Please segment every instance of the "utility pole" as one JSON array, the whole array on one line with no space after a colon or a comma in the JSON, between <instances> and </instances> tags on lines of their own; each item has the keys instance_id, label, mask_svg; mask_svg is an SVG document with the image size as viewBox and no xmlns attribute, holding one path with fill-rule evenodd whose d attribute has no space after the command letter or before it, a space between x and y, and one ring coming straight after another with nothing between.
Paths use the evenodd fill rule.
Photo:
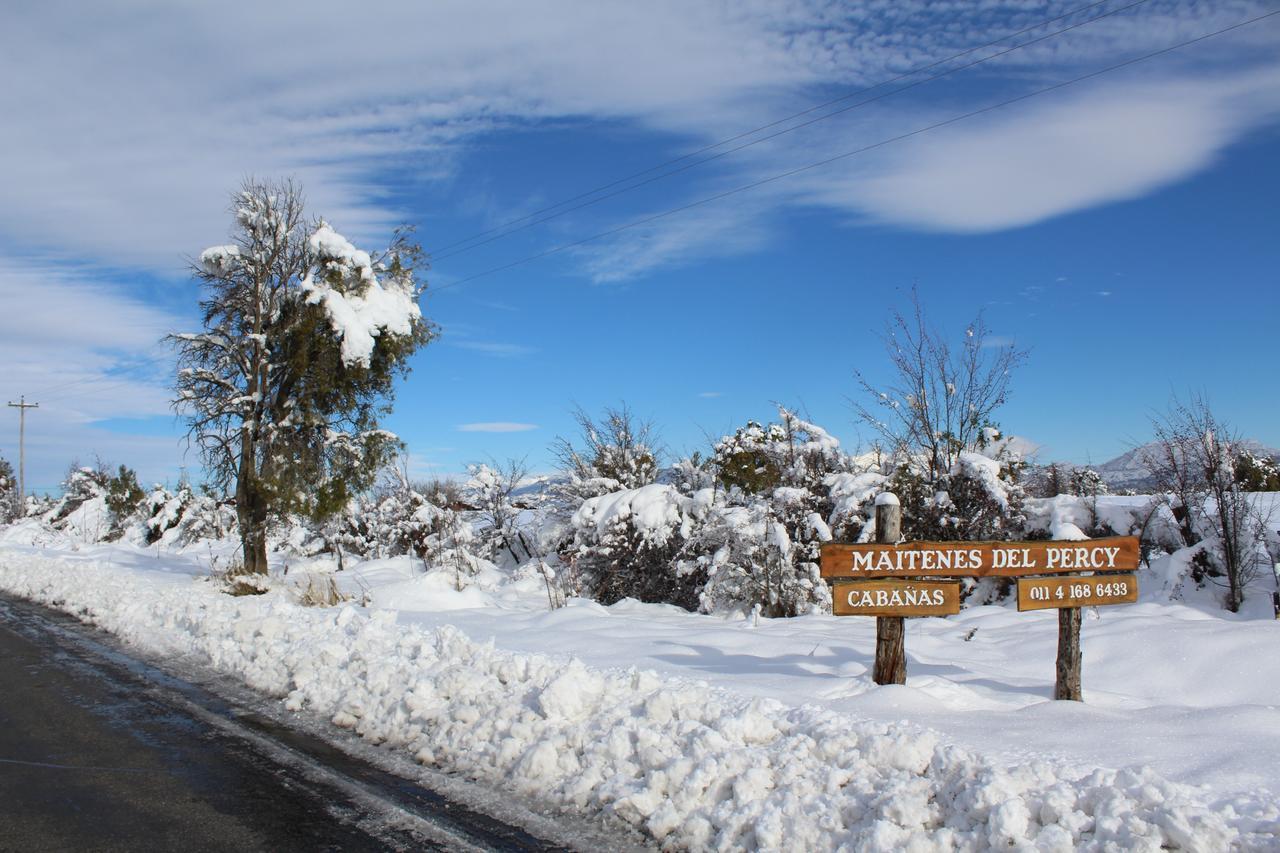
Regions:
<instances>
[{"instance_id":1,"label":"utility pole","mask_svg":"<svg viewBox=\"0 0 1280 853\"><path fill-rule=\"evenodd\" d=\"M8 402L8 406L20 409L20 449L19 472L19 489L16 510L19 515L23 514L26 494L25 485L25 413L27 409L38 408L40 404L25 404L25 396L21 396L19 403Z\"/></svg>"}]
</instances>

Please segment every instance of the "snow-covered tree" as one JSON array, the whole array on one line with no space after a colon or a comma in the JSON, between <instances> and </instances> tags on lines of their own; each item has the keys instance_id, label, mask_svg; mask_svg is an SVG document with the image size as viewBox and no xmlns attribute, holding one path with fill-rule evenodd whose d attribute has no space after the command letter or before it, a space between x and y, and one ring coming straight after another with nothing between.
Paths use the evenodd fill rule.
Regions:
<instances>
[{"instance_id":1,"label":"snow-covered tree","mask_svg":"<svg viewBox=\"0 0 1280 853\"><path fill-rule=\"evenodd\" d=\"M12 465L4 457L0 456L0 524L7 523L17 516L20 510L18 500L16 479Z\"/></svg>"},{"instance_id":2,"label":"snow-covered tree","mask_svg":"<svg viewBox=\"0 0 1280 853\"><path fill-rule=\"evenodd\" d=\"M890 479L888 489L898 496L903 507L902 533L903 539L918 541L963 541L1004 540L1016 538L1024 532L1025 518L1023 507L1025 496L1018 479L1018 468L1015 462L991 458L980 453L965 450L958 455L950 470L941 476L931 479L923 471L908 464L900 464Z\"/></svg>"},{"instance_id":3,"label":"snow-covered tree","mask_svg":"<svg viewBox=\"0 0 1280 853\"><path fill-rule=\"evenodd\" d=\"M1197 397L1188 402L1173 400L1167 413L1152 422L1156 437L1142 459L1153 473L1160 491L1165 493L1171 509L1180 524L1186 545L1201 544L1208 575L1226 577L1225 607L1237 612L1244 599L1246 588L1268 558L1265 552L1265 529L1270 518L1259 510L1237 477L1238 458L1246 451L1243 442L1212 410L1205 398Z\"/></svg>"},{"instance_id":4,"label":"snow-covered tree","mask_svg":"<svg viewBox=\"0 0 1280 853\"><path fill-rule=\"evenodd\" d=\"M295 184L248 181L233 197L234 242L204 250L192 270L202 286L202 332L170 335L179 357L175 407L190 418L189 436L199 447L214 486L234 495L245 572L265 573L269 523L290 513L322 518L345 507L354 493L366 487L399 442L378 426L378 417L389 409L394 376L407 372L407 358L434 336L434 328L421 316L415 272L424 265L420 249L402 229L387 250L376 257L357 249L324 221L307 218L301 190Z\"/></svg>"},{"instance_id":5,"label":"snow-covered tree","mask_svg":"<svg viewBox=\"0 0 1280 853\"><path fill-rule=\"evenodd\" d=\"M120 530L139 509L146 496L137 481L136 472L124 465L120 465L116 474L109 477L106 482L106 506L110 513L113 527Z\"/></svg>"}]
</instances>

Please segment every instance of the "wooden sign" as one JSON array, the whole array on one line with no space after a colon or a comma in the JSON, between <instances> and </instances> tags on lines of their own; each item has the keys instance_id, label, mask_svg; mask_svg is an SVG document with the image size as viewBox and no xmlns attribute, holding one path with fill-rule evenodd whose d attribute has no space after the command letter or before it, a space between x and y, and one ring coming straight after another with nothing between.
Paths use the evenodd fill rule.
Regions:
<instances>
[{"instance_id":1,"label":"wooden sign","mask_svg":"<svg viewBox=\"0 0 1280 853\"><path fill-rule=\"evenodd\" d=\"M853 616L901 617L940 616L956 614L960 612L960 582L881 580L869 581L836 582L832 590L834 615Z\"/></svg>"},{"instance_id":2,"label":"wooden sign","mask_svg":"<svg viewBox=\"0 0 1280 853\"><path fill-rule=\"evenodd\" d=\"M1139 567L1139 543L1137 537L1126 536L1074 541L991 542L910 542L893 545L825 543L821 549L821 573L824 578L933 577L1012 577L1086 571L1133 571Z\"/></svg>"},{"instance_id":3,"label":"wooden sign","mask_svg":"<svg viewBox=\"0 0 1280 853\"><path fill-rule=\"evenodd\" d=\"M1136 602L1138 589L1137 578L1135 574L1113 574L1082 577L1042 578L1022 578L1018 580L1018 611L1058 608L1071 608L1132 603Z\"/></svg>"}]
</instances>

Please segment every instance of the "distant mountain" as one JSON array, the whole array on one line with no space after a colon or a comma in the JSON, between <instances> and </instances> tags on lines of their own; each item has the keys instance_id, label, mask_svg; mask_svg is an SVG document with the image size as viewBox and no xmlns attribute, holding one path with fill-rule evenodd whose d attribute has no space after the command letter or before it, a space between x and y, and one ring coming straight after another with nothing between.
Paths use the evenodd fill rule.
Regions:
<instances>
[{"instance_id":1,"label":"distant mountain","mask_svg":"<svg viewBox=\"0 0 1280 853\"><path fill-rule=\"evenodd\" d=\"M1154 478L1150 469L1143 461L1157 450L1157 443L1153 442L1135 448L1103 464L1090 466L1100 474L1111 490L1131 489L1139 492L1154 486ZM1280 456L1280 450L1268 447L1256 441L1247 439L1242 442L1243 447L1256 455L1275 458Z\"/></svg>"},{"instance_id":2,"label":"distant mountain","mask_svg":"<svg viewBox=\"0 0 1280 853\"><path fill-rule=\"evenodd\" d=\"M1150 467L1144 462L1157 450L1157 443L1153 442L1132 449L1113 459L1099 465L1089 466L1099 473L1108 487L1114 491L1129 489L1140 492L1154 486L1154 477Z\"/></svg>"}]
</instances>

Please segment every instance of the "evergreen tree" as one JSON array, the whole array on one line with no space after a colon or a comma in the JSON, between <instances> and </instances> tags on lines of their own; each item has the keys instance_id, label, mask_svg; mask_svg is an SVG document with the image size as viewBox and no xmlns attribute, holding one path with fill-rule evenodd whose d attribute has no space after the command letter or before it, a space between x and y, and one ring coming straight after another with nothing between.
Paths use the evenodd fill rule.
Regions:
<instances>
[{"instance_id":1,"label":"evergreen tree","mask_svg":"<svg viewBox=\"0 0 1280 853\"><path fill-rule=\"evenodd\" d=\"M17 491L17 485L12 465L4 458L0 456L0 523L7 523L20 513Z\"/></svg>"},{"instance_id":2,"label":"evergreen tree","mask_svg":"<svg viewBox=\"0 0 1280 853\"><path fill-rule=\"evenodd\" d=\"M201 333L170 335L179 355L175 407L190 418L189 436L200 448L213 485L234 496L245 571L266 573L266 536L271 521L293 512L320 520L345 507L354 493L369 486L374 474L398 447L398 439L378 427L378 417L389 411L393 378L407 372L407 357L435 336L434 327L422 318L417 302L421 289L413 276L425 263L420 249L402 228L384 253L375 257L357 249L322 220L307 219L301 190L291 182L274 184L249 181L233 197L234 243L206 249L192 269L203 288Z\"/></svg>"},{"instance_id":3,"label":"evergreen tree","mask_svg":"<svg viewBox=\"0 0 1280 853\"><path fill-rule=\"evenodd\" d=\"M119 465L117 474L109 478L106 483L106 504L111 516L113 528L118 530L143 503L146 498L146 494L139 485L135 472L124 465Z\"/></svg>"}]
</instances>

